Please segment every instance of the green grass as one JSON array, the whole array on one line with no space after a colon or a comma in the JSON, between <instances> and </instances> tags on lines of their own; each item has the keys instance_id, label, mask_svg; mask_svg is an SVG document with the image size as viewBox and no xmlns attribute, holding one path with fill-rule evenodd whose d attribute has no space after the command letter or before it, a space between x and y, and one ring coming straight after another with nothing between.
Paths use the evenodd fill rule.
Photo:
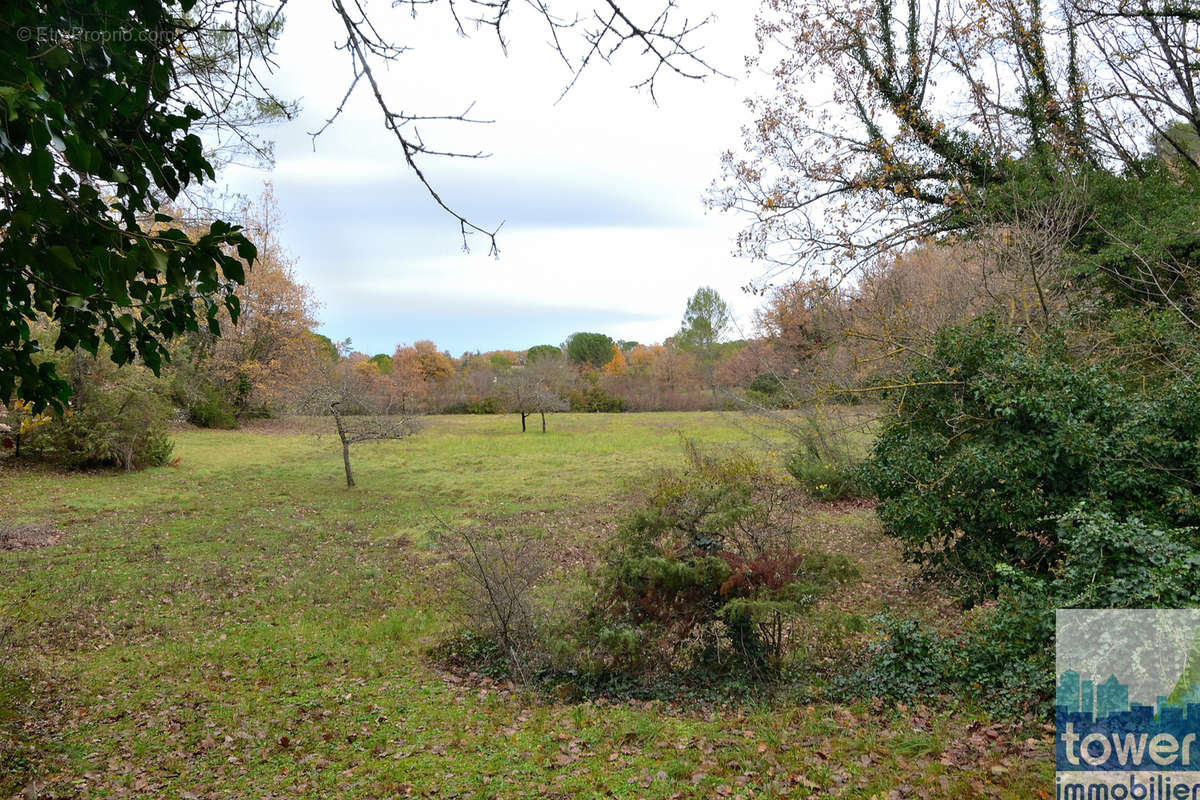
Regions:
<instances>
[{"instance_id":1,"label":"green grass","mask_svg":"<svg viewBox=\"0 0 1200 800\"><path fill-rule=\"evenodd\" d=\"M980 724L966 715L905 709L741 703L685 709L658 703L552 703L485 680L461 680L441 673L421 655L454 625L449 591L433 540L434 514L457 523L512 518L539 523L562 547L587 547L602 539L650 469L682 462L681 434L711 446L774 447L748 433L737 415L665 414L553 416L548 434L526 433L510 417L439 417L411 440L355 446L356 490L345 489L337 440L328 430L319 438L287 423L240 431L186 431L175 436L179 465L131 473L65 474L6 462L0 468L3 525L50 525L68 532L61 543L35 551L0 552L0 635L10 630L0 663L0 797L36 782L43 796L283 797L668 797L883 796L902 784L931 797L1031 797L1052 781L1047 745L1033 752L1003 737L977 750L961 745ZM868 567L861 593L843 601L866 613L871 602L905 603L896 581L881 589L879 572L896 564L864 510L822 507L811 513L823 541Z\"/></svg>"}]
</instances>

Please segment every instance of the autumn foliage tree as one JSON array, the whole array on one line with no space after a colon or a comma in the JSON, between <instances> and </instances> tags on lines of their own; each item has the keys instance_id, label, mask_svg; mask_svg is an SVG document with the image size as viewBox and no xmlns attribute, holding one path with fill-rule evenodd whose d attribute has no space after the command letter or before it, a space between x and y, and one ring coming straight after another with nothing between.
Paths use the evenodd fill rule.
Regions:
<instances>
[{"instance_id":1,"label":"autumn foliage tree","mask_svg":"<svg viewBox=\"0 0 1200 800\"><path fill-rule=\"evenodd\" d=\"M246 228L259 244L260 258L254 269L248 271L246 284L238 292L241 314L238 324L229 328L224 336L212 343L210 369L238 410L244 412L257 407L280 408L287 402L296 387L305 383L317 344L311 335L317 326L317 302L310 288L297 279L293 262L279 240L280 220L272 191L269 186L260 201L246 210Z\"/></svg>"},{"instance_id":2,"label":"autumn foliage tree","mask_svg":"<svg viewBox=\"0 0 1200 800\"><path fill-rule=\"evenodd\" d=\"M610 350L610 358L600 370L607 375L621 375L625 373L628 366L624 354L620 348L614 343Z\"/></svg>"},{"instance_id":3,"label":"autumn foliage tree","mask_svg":"<svg viewBox=\"0 0 1200 800\"><path fill-rule=\"evenodd\" d=\"M315 336L317 303L310 288L296 279L294 263L279 239L281 223L272 190L269 185L260 199L242 210L246 230L259 244L259 257L253 268L246 267L244 283L234 292L240 309L237 324L223 312L217 315L223 334L219 337L204 329L188 334L173 351L175 364L171 368L177 399L199 423L204 421L214 403L237 415L280 411L289 405L297 388L311 382L313 365L321 362L322 342Z\"/></svg>"},{"instance_id":4,"label":"autumn foliage tree","mask_svg":"<svg viewBox=\"0 0 1200 800\"><path fill-rule=\"evenodd\" d=\"M392 356L393 364L398 368L403 367L419 374L422 379L428 381L437 381L450 377L454 372L454 365L450 357L438 350L434 342L430 340L418 340L411 346L400 346Z\"/></svg>"}]
</instances>

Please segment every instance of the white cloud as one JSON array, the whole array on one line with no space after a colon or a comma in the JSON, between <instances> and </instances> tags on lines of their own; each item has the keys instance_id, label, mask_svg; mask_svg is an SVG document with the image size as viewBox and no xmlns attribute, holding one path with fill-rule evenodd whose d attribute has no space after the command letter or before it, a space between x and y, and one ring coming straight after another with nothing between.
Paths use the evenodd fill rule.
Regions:
<instances>
[{"instance_id":1,"label":"white cloud","mask_svg":"<svg viewBox=\"0 0 1200 800\"><path fill-rule=\"evenodd\" d=\"M427 162L429 177L448 199L486 227L504 221L499 262L486 256L486 246L461 255L457 227L415 184L364 85L339 121L312 145L310 136L338 106L349 76L345 54L335 50L336 20L319 5L290 6L276 86L283 95L302 97L303 117L274 129L278 158L274 175L232 169L227 177L237 189L253 194L264 178L271 177L287 224L282 237L298 259L298 272L324 301L330 328L370 317L369 329L355 332L356 343L375 352L414 338L480 335L504 328L506 341L456 341L450 349L514 346L525 318L545 310L536 338L577 329L560 311L576 311L614 336L658 341L674 332L687 298L700 284L717 287L744 320L757 302L738 290L762 269L730 257L731 239L740 220L705 214L700 196L719 170L719 153L737 144L746 87L727 80L665 80L659 88L660 107L627 88L645 63L592 70L560 104L553 104L569 74L543 44L546 32L532 18L514 18L508 59L484 32L463 41L444 17L424 12L414 22L402 8L373 7L372 16L394 35L420 44L381 78L395 107L433 114L460 110L476 99L475 115L497 120L488 126L423 125L425 141L494 153L488 160ZM735 74L752 45L752 4L722 4L722 19L702 34L712 59ZM439 311L456 320L448 331L415 331L408 322L434 327ZM475 331L462 321L470 312L489 317ZM420 314L389 314L389 309L419 309Z\"/></svg>"}]
</instances>

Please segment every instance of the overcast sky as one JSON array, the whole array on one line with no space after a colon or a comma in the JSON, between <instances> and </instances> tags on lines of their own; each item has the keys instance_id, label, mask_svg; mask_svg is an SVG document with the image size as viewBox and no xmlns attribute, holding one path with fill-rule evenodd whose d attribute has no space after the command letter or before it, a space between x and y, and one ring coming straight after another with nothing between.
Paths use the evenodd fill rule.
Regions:
<instances>
[{"instance_id":1,"label":"overcast sky","mask_svg":"<svg viewBox=\"0 0 1200 800\"><path fill-rule=\"evenodd\" d=\"M427 174L447 202L486 229L502 222L499 259L491 258L482 238L464 255L456 222L439 209L405 168L398 144L383 128L375 102L363 85L339 121L314 142L309 136L339 104L350 74L346 56L335 49L338 22L324 3L292 4L280 48L275 89L302 102L301 118L268 130L276 148L276 167L269 172L231 166L223 176L236 191L256 196L270 179L285 222L280 238L297 261L298 278L311 285L322 302L322 332L367 353L390 352L398 344L428 338L452 353L561 343L573 330L593 330L645 342L660 341L676 331L687 299L701 284L716 287L744 323L758 302L739 288L763 272L760 266L729 255L740 221L734 216L706 211L702 195L719 172L719 153L739 144L747 81L710 78L703 82L666 78L659 83L657 108L646 93L629 89L647 64L631 49L616 66L592 68L561 102L554 104L570 75L528 13L514 13L507 58L487 31L461 39L438 6L414 18L386 2L372 5L373 18L415 49L380 77L394 106L424 114L456 113L475 101L473 116L494 120L489 126L421 127L426 143L492 154L485 160L426 161ZM717 21L697 34L711 62L740 80L745 56L753 49L753 3L723 3ZM631 1L631 9L653 5L647 0ZM704 4L684 0L690 12Z\"/></svg>"}]
</instances>

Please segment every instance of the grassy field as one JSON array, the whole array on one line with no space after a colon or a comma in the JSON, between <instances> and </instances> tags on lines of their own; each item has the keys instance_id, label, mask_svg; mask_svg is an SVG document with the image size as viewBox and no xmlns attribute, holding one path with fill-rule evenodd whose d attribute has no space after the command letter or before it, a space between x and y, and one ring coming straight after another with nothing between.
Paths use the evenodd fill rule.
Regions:
<instances>
[{"instance_id":1,"label":"grassy field","mask_svg":"<svg viewBox=\"0 0 1200 800\"><path fill-rule=\"evenodd\" d=\"M736 415L659 413L632 415L554 415L548 434L521 434L515 418L440 417L413 439L355 447L356 490L345 489L336 436L306 432L304 423L277 423L235 432L187 431L176 434L177 465L132 473L65 474L0 462L0 526L50 545L0 553L0 796L87 797L849 797L1047 797L1054 781L1048 736L953 711L752 701L682 707L660 702L554 703L490 681L445 675L423 654L454 625L447 575L434 542L435 514L454 523L522 521L542 528L564 564L580 561L608 534L651 468L682 463L682 435L707 445L754 448L768 458L785 443L778 434L762 436ZM853 558L864 578L834 602L865 615L886 606L923 608L938 600L911 593L893 547L880 539L869 507L814 504L808 518L814 543Z\"/></svg>"}]
</instances>

